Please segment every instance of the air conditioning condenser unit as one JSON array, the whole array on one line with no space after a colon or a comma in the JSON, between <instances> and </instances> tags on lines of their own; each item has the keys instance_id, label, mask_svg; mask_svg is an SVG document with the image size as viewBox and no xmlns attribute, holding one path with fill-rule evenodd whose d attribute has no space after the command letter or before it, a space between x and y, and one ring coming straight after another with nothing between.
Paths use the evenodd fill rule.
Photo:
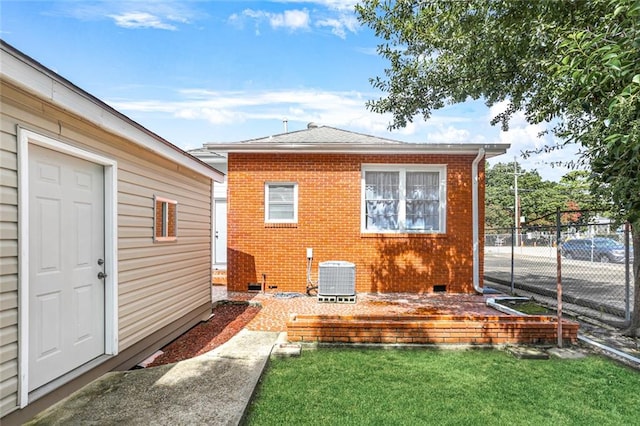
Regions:
<instances>
[{"instance_id":1,"label":"air conditioning condenser unit","mask_svg":"<svg viewBox=\"0 0 640 426\"><path fill-rule=\"evenodd\" d=\"M355 295L355 264L345 261L326 261L319 263L318 292L318 296L351 296Z\"/></svg>"}]
</instances>

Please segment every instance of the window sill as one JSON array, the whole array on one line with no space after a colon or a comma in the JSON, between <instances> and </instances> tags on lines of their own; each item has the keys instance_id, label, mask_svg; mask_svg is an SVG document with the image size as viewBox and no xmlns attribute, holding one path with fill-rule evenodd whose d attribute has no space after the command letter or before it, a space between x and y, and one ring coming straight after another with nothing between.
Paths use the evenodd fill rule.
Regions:
<instances>
[{"instance_id":1,"label":"window sill","mask_svg":"<svg viewBox=\"0 0 640 426\"><path fill-rule=\"evenodd\" d=\"M299 224L295 223L265 223L265 228L297 228Z\"/></svg>"},{"instance_id":2,"label":"window sill","mask_svg":"<svg viewBox=\"0 0 640 426\"><path fill-rule=\"evenodd\" d=\"M154 237L154 242L164 243L169 242L175 242L177 241L177 237L156 237L155 239Z\"/></svg>"}]
</instances>

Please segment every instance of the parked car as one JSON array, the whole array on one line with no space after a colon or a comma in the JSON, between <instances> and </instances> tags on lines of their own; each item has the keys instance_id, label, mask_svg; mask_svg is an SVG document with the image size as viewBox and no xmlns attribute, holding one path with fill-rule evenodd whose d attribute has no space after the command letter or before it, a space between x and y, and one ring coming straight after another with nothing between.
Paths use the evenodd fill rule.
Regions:
<instances>
[{"instance_id":1,"label":"parked car","mask_svg":"<svg viewBox=\"0 0 640 426\"><path fill-rule=\"evenodd\" d=\"M625 261L625 246L612 239L608 238L595 237L597 238L577 239L569 240L563 243L561 247L562 255L567 259L575 259L590 260L605 263L613 262L622 263ZM630 260L633 261L633 248L630 246Z\"/></svg>"}]
</instances>

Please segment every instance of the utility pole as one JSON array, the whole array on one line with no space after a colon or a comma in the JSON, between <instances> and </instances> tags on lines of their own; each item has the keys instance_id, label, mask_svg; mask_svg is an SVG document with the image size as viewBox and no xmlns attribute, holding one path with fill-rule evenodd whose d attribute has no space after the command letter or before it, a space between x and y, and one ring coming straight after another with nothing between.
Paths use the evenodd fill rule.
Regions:
<instances>
[{"instance_id":1,"label":"utility pole","mask_svg":"<svg viewBox=\"0 0 640 426\"><path fill-rule=\"evenodd\" d=\"M515 195L514 206L514 220L515 238L514 242L515 246L519 246L520 224L520 208L518 190L518 167L517 158L518 157L514 156L514 191Z\"/></svg>"}]
</instances>

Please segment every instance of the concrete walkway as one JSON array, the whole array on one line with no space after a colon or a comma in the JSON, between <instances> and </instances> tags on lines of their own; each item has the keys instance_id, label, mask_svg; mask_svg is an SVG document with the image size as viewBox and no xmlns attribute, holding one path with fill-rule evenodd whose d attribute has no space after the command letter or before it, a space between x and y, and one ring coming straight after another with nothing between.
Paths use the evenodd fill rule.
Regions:
<instances>
[{"instance_id":1,"label":"concrete walkway","mask_svg":"<svg viewBox=\"0 0 640 426\"><path fill-rule=\"evenodd\" d=\"M278 340L279 333L254 331L244 329L226 343L206 354L173 364L144 369L108 373L41 413L28 424L35 425L239 425L273 348Z\"/></svg>"}]
</instances>

